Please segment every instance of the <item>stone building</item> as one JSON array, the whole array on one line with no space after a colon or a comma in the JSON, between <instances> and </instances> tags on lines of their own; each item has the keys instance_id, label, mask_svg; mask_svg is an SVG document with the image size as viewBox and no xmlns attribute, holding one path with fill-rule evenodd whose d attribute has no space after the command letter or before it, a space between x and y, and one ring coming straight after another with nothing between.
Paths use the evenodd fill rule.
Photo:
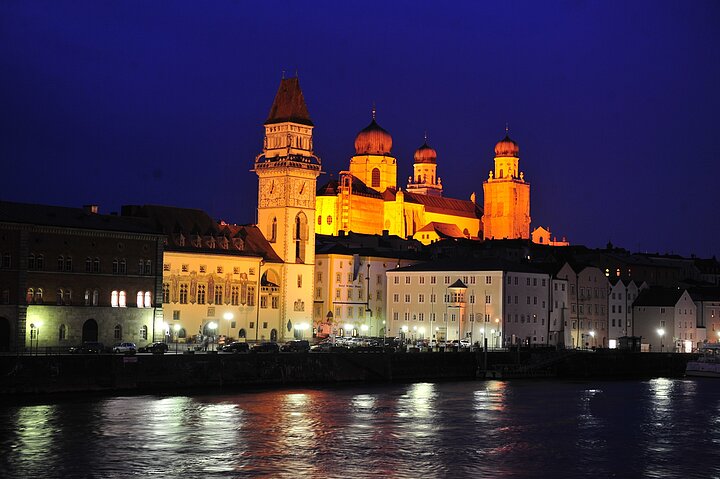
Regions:
<instances>
[{"instance_id":1,"label":"stone building","mask_svg":"<svg viewBox=\"0 0 720 479\"><path fill-rule=\"evenodd\" d=\"M609 286L608 279L599 268L586 265L565 263L554 277L566 280L569 288L568 299L570 310L568 316L570 329L566 329L566 347L587 348L608 346L608 330L607 297Z\"/></svg>"},{"instance_id":2,"label":"stone building","mask_svg":"<svg viewBox=\"0 0 720 479\"><path fill-rule=\"evenodd\" d=\"M88 341L99 341L108 346L121 341L131 341L143 346L161 334L162 317L161 272L159 266L162 262L163 235L143 220L99 213L97 207L90 206L83 209L19 203L0 202L0 351L60 350Z\"/></svg>"},{"instance_id":3,"label":"stone building","mask_svg":"<svg viewBox=\"0 0 720 479\"><path fill-rule=\"evenodd\" d=\"M696 306L687 290L674 287L653 286L640 292L633 304L634 331L636 336L640 336L643 350L655 352L665 351L684 352L690 352L697 347L698 338L696 328Z\"/></svg>"},{"instance_id":4,"label":"stone building","mask_svg":"<svg viewBox=\"0 0 720 479\"><path fill-rule=\"evenodd\" d=\"M125 216L145 218L157 229L166 234L162 267L163 338L169 341L188 342L195 336L212 337L224 336L250 340L276 339L286 336L281 333L285 326L282 321L280 279L283 273L283 263L257 227L253 225L242 226L216 222L201 210L161 206L148 205L144 206L124 206L121 213Z\"/></svg>"}]
</instances>

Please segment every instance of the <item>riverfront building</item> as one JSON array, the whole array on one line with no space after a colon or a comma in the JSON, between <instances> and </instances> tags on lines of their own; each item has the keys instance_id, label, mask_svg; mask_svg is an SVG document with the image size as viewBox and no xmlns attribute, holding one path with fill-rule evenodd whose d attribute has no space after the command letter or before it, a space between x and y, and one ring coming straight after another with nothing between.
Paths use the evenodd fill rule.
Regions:
<instances>
[{"instance_id":1,"label":"riverfront building","mask_svg":"<svg viewBox=\"0 0 720 479\"><path fill-rule=\"evenodd\" d=\"M534 345L548 344L550 333L550 305L554 303L550 275L538 268L528 265L491 260L439 260L387 271L387 301L390 318L388 329L390 335L442 341L459 339L483 343L486 337L490 346L501 347L515 344ZM558 304L564 304L564 298Z\"/></svg>"},{"instance_id":2,"label":"riverfront building","mask_svg":"<svg viewBox=\"0 0 720 479\"><path fill-rule=\"evenodd\" d=\"M143 220L100 214L94 205L82 209L18 203L0 202L0 351L65 348L87 341L100 341L107 345L123 341L131 341L143 345L161 334L162 315L161 276L159 266L162 262L163 235Z\"/></svg>"},{"instance_id":3,"label":"riverfront building","mask_svg":"<svg viewBox=\"0 0 720 479\"><path fill-rule=\"evenodd\" d=\"M691 352L696 346L697 337L696 326L696 307L689 293L685 289L654 286L640 292L633 304L633 313L635 325L635 335L642 337L642 349L648 351L664 351Z\"/></svg>"}]
</instances>

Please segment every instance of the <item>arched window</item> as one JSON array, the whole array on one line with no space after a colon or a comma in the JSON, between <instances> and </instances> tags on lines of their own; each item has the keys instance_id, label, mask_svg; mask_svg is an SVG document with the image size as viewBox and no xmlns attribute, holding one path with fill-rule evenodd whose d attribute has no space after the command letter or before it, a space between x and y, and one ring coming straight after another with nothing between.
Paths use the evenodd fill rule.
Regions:
<instances>
[{"instance_id":1,"label":"arched window","mask_svg":"<svg viewBox=\"0 0 720 479\"><path fill-rule=\"evenodd\" d=\"M148 334L148 330L147 326L142 326L140 329L140 338L144 340L147 340Z\"/></svg>"},{"instance_id":2,"label":"arched window","mask_svg":"<svg viewBox=\"0 0 720 479\"><path fill-rule=\"evenodd\" d=\"M242 327L239 331L239 338L246 338L246 330L243 328Z\"/></svg>"},{"instance_id":3,"label":"arched window","mask_svg":"<svg viewBox=\"0 0 720 479\"><path fill-rule=\"evenodd\" d=\"M277 240L277 219L275 216L272 221L269 241L272 242L276 242Z\"/></svg>"},{"instance_id":4,"label":"arched window","mask_svg":"<svg viewBox=\"0 0 720 479\"><path fill-rule=\"evenodd\" d=\"M92 272L92 260L90 257L86 257L85 264L85 271L88 272Z\"/></svg>"},{"instance_id":5,"label":"arched window","mask_svg":"<svg viewBox=\"0 0 720 479\"><path fill-rule=\"evenodd\" d=\"M28 257L28 269L35 269L35 255L33 254L29 254Z\"/></svg>"},{"instance_id":6,"label":"arched window","mask_svg":"<svg viewBox=\"0 0 720 479\"><path fill-rule=\"evenodd\" d=\"M498 178L502 178L504 177L504 173L503 169L500 169L499 172Z\"/></svg>"},{"instance_id":7,"label":"arched window","mask_svg":"<svg viewBox=\"0 0 720 479\"><path fill-rule=\"evenodd\" d=\"M38 288L35 293L35 303L38 304L42 304L43 302L43 292L42 288Z\"/></svg>"},{"instance_id":8,"label":"arched window","mask_svg":"<svg viewBox=\"0 0 720 479\"><path fill-rule=\"evenodd\" d=\"M185 328L182 328L178 330L177 337L180 338L186 338L187 333L186 332Z\"/></svg>"},{"instance_id":9,"label":"arched window","mask_svg":"<svg viewBox=\"0 0 720 479\"><path fill-rule=\"evenodd\" d=\"M296 263L304 263L305 247L308 237L307 228L308 230L307 217L301 212L295 217L295 226L293 235L295 243L295 249Z\"/></svg>"},{"instance_id":10,"label":"arched window","mask_svg":"<svg viewBox=\"0 0 720 479\"><path fill-rule=\"evenodd\" d=\"M371 186L374 187L380 187L380 171L377 167L372 170L371 177Z\"/></svg>"},{"instance_id":11,"label":"arched window","mask_svg":"<svg viewBox=\"0 0 720 479\"><path fill-rule=\"evenodd\" d=\"M126 292L124 291L120 291L119 294L119 306L122 307L126 307Z\"/></svg>"},{"instance_id":12,"label":"arched window","mask_svg":"<svg viewBox=\"0 0 720 479\"><path fill-rule=\"evenodd\" d=\"M111 306L114 307L118 307L119 302L118 301L118 291L114 290L111 294Z\"/></svg>"},{"instance_id":13,"label":"arched window","mask_svg":"<svg viewBox=\"0 0 720 479\"><path fill-rule=\"evenodd\" d=\"M119 273L121 274L125 274L127 270L126 264L127 264L125 259L122 259L120 262L120 269Z\"/></svg>"},{"instance_id":14,"label":"arched window","mask_svg":"<svg viewBox=\"0 0 720 479\"><path fill-rule=\"evenodd\" d=\"M59 305L63 305L63 291L62 289L58 289L56 293L56 304Z\"/></svg>"},{"instance_id":15,"label":"arched window","mask_svg":"<svg viewBox=\"0 0 720 479\"><path fill-rule=\"evenodd\" d=\"M145 293L145 299L144 304L146 308L148 308L152 307L151 294L151 292L147 291Z\"/></svg>"},{"instance_id":16,"label":"arched window","mask_svg":"<svg viewBox=\"0 0 720 479\"><path fill-rule=\"evenodd\" d=\"M101 272L100 271L100 262L99 258L96 257L93 261L93 263L92 272L97 273Z\"/></svg>"},{"instance_id":17,"label":"arched window","mask_svg":"<svg viewBox=\"0 0 720 479\"><path fill-rule=\"evenodd\" d=\"M142 291L138 291L137 294L137 307L139 308L143 308L144 306L144 295Z\"/></svg>"},{"instance_id":18,"label":"arched window","mask_svg":"<svg viewBox=\"0 0 720 479\"><path fill-rule=\"evenodd\" d=\"M114 327L114 339L119 340L123 339L122 338L122 328L119 324Z\"/></svg>"},{"instance_id":19,"label":"arched window","mask_svg":"<svg viewBox=\"0 0 720 479\"><path fill-rule=\"evenodd\" d=\"M320 216L322 215L318 216L318 221L317 219L318 225L322 225L322 216Z\"/></svg>"},{"instance_id":20,"label":"arched window","mask_svg":"<svg viewBox=\"0 0 720 479\"><path fill-rule=\"evenodd\" d=\"M96 288L93 292L92 304L93 306L97 306L99 303L99 292Z\"/></svg>"},{"instance_id":21,"label":"arched window","mask_svg":"<svg viewBox=\"0 0 720 479\"><path fill-rule=\"evenodd\" d=\"M67 327L63 324L62 323L59 327L58 338L61 341L66 340L67 336Z\"/></svg>"},{"instance_id":22,"label":"arched window","mask_svg":"<svg viewBox=\"0 0 720 479\"><path fill-rule=\"evenodd\" d=\"M41 254L36 257L36 269L40 270L44 269L44 256Z\"/></svg>"},{"instance_id":23,"label":"arched window","mask_svg":"<svg viewBox=\"0 0 720 479\"><path fill-rule=\"evenodd\" d=\"M85 290L84 300L84 304L85 306L89 306L91 303L91 294L90 290Z\"/></svg>"},{"instance_id":24,"label":"arched window","mask_svg":"<svg viewBox=\"0 0 720 479\"><path fill-rule=\"evenodd\" d=\"M119 270L119 261L116 259L114 259L112 263L112 273L114 274L118 274Z\"/></svg>"}]
</instances>

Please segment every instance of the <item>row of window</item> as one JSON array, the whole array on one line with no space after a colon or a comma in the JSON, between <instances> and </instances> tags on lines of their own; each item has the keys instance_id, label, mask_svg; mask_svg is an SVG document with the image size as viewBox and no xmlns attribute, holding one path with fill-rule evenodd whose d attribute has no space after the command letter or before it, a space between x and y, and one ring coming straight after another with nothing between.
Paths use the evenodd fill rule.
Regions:
<instances>
[{"instance_id":1,"label":"row of window","mask_svg":"<svg viewBox=\"0 0 720 479\"><path fill-rule=\"evenodd\" d=\"M507 284L509 285L514 283L514 285L518 285L519 281L517 276L507 275ZM538 286L538 278L534 278L526 277L526 286ZM546 286L546 278L541 278L541 284L543 287ZM557 290L557 283L555 286L555 290ZM564 284L563 286L563 292L564 290Z\"/></svg>"},{"instance_id":2,"label":"row of window","mask_svg":"<svg viewBox=\"0 0 720 479\"><path fill-rule=\"evenodd\" d=\"M533 323L538 323L538 319L536 314L530 315L519 314L514 314L514 323L518 323L523 324L527 322L528 324ZM513 322L513 314L508 313L507 318L507 322L509 323ZM545 317L539 319L542 326L545 322Z\"/></svg>"},{"instance_id":3,"label":"row of window","mask_svg":"<svg viewBox=\"0 0 720 479\"><path fill-rule=\"evenodd\" d=\"M203 284L196 285L197 291L191 291L191 285L187 283L179 283L176 299L171 297L171 288L169 283L163 283L163 303L167 303L176 302L182 304L192 303L201 305L206 304L230 304L235 306L240 305L255 306L255 286L244 284L231 286L229 297L224 295L224 285L214 285L209 292L209 285Z\"/></svg>"},{"instance_id":4,"label":"row of window","mask_svg":"<svg viewBox=\"0 0 720 479\"><path fill-rule=\"evenodd\" d=\"M458 278L461 279L464 284L475 285L478 277L474 276L462 276ZM408 275L404 277L404 284L412 284L412 280L413 276ZM418 284L422 285L426 284L427 277L423 276L418 277ZM437 284L437 276L429 276L429 285ZM447 285L451 284L451 276L443 276L443 283ZM393 284L400 284L400 275L393 275ZM487 275L485 278L485 284L492 284L492 276ZM380 275L378 275L378 285L380 282ZM340 279L339 274L337 277L338 283ZM352 277L350 273L349 278ZM544 286L544 279L543 284Z\"/></svg>"},{"instance_id":5,"label":"row of window","mask_svg":"<svg viewBox=\"0 0 720 479\"><path fill-rule=\"evenodd\" d=\"M587 314L593 314L605 314L605 309L603 305L594 304L587 304ZM584 315L585 311L585 305L581 304L577 305L574 302L572 305L572 312L575 313L577 312L579 306L579 313Z\"/></svg>"},{"instance_id":6,"label":"row of window","mask_svg":"<svg viewBox=\"0 0 720 479\"><path fill-rule=\"evenodd\" d=\"M150 291L138 291L136 297L136 306L139 308L148 308L152 307L152 295ZM111 307L127 307L127 296L125 291L120 291L114 290L111 294Z\"/></svg>"},{"instance_id":7,"label":"row of window","mask_svg":"<svg viewBox=\"0 0 720 479\"><path fill-rule=\"evenodd\" d=\"M181 264L180 272L186 273L190 272L190 264ZM207 265L199 265L199 274L208 274L208 269ZM163 271L168 272L172 270L172 263L163 263ZM224 274L225 268L221 265L215 267L216 274ZM240 267L233 267L232 269L234 275L241 275ZM250 267L248 274L251 276L255 275L255 268Z\"/></svg>"}]
</instances>

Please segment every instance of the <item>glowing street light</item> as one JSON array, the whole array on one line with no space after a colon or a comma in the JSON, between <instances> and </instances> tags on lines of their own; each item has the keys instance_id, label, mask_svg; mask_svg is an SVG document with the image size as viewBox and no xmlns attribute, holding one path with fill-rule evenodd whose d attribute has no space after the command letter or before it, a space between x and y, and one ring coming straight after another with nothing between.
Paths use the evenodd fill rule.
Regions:
<instances>
[{"instance_id":1,"label":"glowing street light","mask_svg":"<svg viewBox=\"0 0 720 479\"><path fill-rule=\"evenodd\" d=\"M369 326L366 324L362 324L360 327L361 331L363 332L363 336L366 336L369 329Z\"/></svg>"},{"instance_id":2,"label":"glowing street light","mask_svg":"<svg viewBox=\"0 0 720 479\"><path fill-rule=\"evenodd\" d=\"M660 337L660 339L661 353L663 350L663 338L665 334L665 330L663 328L659 328L658 330L657 328L657 332Z\"/></svg>"},{"instance_id":3,"label":"glowing street light","mask_svg":"<svg viewBox=\"0 0 720 479\"><path fill-rule=\"evenodd\" d=\"M595 333L596 335L595 331L590 331L589 333L592 339L593 344L593 348L595 345Z\"/></svg>"},{"instance_id":4,"label":"glowing street light","mask_svg":"<svg viewBox=\"0 0 720 479\"><path fill-rule=\"evenodd\" d=\"M345 336L349 336L352 335L353 325L349 323L346 323L344 326L345 332Z\"/></svg>"}]
</instances>

